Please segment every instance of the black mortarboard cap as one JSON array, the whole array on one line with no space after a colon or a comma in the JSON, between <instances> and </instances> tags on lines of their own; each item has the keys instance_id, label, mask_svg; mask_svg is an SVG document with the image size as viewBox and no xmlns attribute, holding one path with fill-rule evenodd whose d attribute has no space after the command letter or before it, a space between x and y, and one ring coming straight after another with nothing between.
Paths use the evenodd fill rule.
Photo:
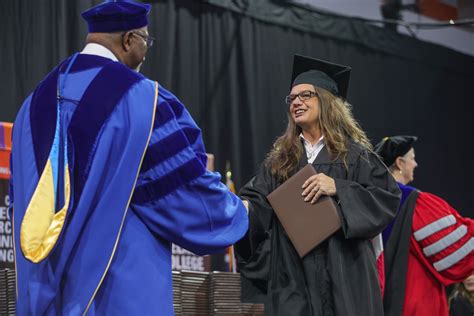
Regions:
<instances>
[{"instance_id":1,"label":"black mortarboard cap","mask_svg":"<svg viewBox=\"0 0 474 316\"><path fill-rule=\"evenodd\" d=\"M349 82L351 68L347 66L337 64L313 58L295 54L293 62L293 69L291 83L291 87L300 84L310 84L326 90L339 97L346 98Z\"/></svg>"},{"instance_id":2,"label":"black mortarboard cap","mask_svg":"<svg viewBox=\"0 0 474 316\"><path fill-rule=\"evenodd\" d=\"M374 151L379 155L387 166L391 166L395 161L397 157L401 157L405 155L413 146L414 142L416 142L417 138L416 136L399 135L399 136L386 137L374 147Z\"/></svg>"}]
</instances>

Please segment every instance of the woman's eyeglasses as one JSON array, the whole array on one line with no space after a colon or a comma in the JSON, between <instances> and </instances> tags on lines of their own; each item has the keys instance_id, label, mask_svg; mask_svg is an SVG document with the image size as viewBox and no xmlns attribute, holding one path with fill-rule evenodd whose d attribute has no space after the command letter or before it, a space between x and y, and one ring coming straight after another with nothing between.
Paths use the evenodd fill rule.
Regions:
<instances>
[{"instance_id":1,"label":"woman's eyeglasses","mask_svg":"<svg viewBox=\"0 0 474 316\"><path fill-rule=\"evenodd\" d=\"M307 101L312 98L316 96L318 96L317 92L309 91L308 89L297 94L291 94L285 97L285 102L288 106L298 97L302 102Z\"/></svg>"}]
</instances>

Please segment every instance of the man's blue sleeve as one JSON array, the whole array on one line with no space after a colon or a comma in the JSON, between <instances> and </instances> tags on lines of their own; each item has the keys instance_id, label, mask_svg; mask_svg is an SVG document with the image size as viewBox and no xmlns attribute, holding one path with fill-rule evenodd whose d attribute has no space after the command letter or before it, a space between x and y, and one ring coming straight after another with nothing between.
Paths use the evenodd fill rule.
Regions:
<instances>
[{"instance_id":1,"label":"man's blue sleeve","mask_svg":"<svg viewBox=\"0 0 474 316\"><path fill-rule=\"evenodd\" d=\"M242 238L248 227L247 211L238 197L229 191L225 185L221 183L219 174L206 170L206 155L200 131L185 108L172 94L161 88L156 114L154 130L141 169L131 207L152 232L169 241L200 255L221 251Z\"/></svg>"}]
</instances>

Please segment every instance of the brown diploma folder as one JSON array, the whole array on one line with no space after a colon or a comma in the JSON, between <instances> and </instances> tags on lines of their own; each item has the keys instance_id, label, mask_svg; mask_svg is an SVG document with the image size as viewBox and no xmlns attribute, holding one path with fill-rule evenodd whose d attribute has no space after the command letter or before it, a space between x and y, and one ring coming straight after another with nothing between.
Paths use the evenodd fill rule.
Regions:
<instances>
[{"instance_id":1,"label":"brown diploma folder","mask_svg":"<svg viewBox=\"0 0 474 316\"><path fill-rule=\"evenodd\" d=\"M301 258L326 239L338 230L341 226L340 218L334 200L327 196L321 196L315 204L304 201L302 185L308 178L317 173L311 164L308 164L267 196L267 198L270 203L293 245Z\"/></svg>"}]
</instances>

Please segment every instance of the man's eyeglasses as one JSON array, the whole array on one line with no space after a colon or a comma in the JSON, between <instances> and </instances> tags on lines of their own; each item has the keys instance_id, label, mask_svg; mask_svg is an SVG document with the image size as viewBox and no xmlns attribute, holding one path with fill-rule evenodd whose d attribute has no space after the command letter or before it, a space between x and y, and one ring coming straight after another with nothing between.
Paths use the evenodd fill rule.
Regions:
<instances>
[{"instance_id":1,"label":"man's eyeglasses","mask_svg":"<svg viewBox=\"0 0 474 316\"><path fill-rule=\"evenodd\" d=\"M319 95L315 92L307 90L306 90L296 94L291 94L285 97L285 102L288 106L298 97L302 102L307 101L312 98Z\"/></svg>"},{"instance_id":2,"label":"man's eyeglasses","mask_svg":"<svg viewBox=\"0 0 474 316\"><path fill-rule=\"evenodd\" d=\"M145 42L147 47L150 48L153 44L155 40L155 38L151 37L152 36L142 34L137 32L131 32L131 34L136 35L142 38Z\"/></svg>"}]
</instances>

